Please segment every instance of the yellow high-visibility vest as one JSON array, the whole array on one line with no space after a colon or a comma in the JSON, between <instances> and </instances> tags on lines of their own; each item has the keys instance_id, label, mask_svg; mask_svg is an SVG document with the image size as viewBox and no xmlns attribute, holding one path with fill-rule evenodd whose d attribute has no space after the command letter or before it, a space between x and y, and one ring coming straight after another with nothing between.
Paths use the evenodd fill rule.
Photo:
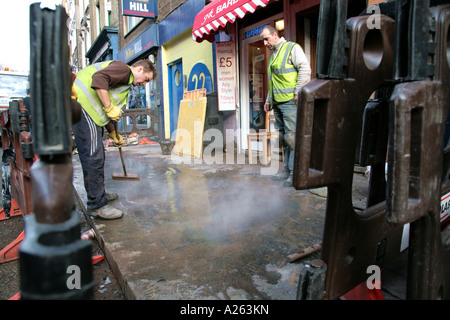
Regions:
<instances>
[{"instance_id":1,"label":"yellow high-visibility vest","mask_svg":"<svg viewBox=\"0 0 450 320\"><path fill-rule=\"evenodd\" d=\"M92 76L97 72L107 67L113 61L107 61L105 62L100 62L89 66L78 72L74 83L74 87L77 95L77 100L97 125L104 126L110 122L110 120L102 109L109 106L103 106L103 105L95 90L91 88L92 80ZM109 93L112 104L113 103L120 107L126 104L128 95L131 85L133 82L133 74L131 73L128 85L122 85L114 88L110 88Z\"/></svg>"},{"instance_id":2,"label":"yellow high-visibility vest","mask_svg":"<svg viewBox=\"0 0 450 320\"><path fill-rule=\"evenodd\" d=\"M272 101L281 102L285 102L294 99L294 95L298 74L297 69L292 65L287 62L293 47L296 44L288 41L282 45L276 57L271 56L269 63L268 70L269 88L269 92Z\"/></svg>"}]
</instances>

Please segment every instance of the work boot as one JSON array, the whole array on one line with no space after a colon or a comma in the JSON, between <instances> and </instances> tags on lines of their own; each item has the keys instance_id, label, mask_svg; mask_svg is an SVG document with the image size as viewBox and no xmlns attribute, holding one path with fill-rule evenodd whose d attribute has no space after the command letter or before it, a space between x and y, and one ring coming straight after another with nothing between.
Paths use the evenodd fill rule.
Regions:
<instances>
[{"instance_id":1,"label":"work boot","mask_svg":"<svg viewBox=\"0 0 450 320\"><path fill-rule=\"evenodd\" d=\"M286 187L293 187L293 174L289 174L289 177L285 180L283 185Z\"/></svg>"},{"instance_id":2,"label":"work boot","mask_svg":"<svg viewBox=\"0 0 450 320\"><path fill-rule=\"evenodd\" d=\"M118 194L116 193L110 193L106 192L105 195L107 199L107 201L108 203L113 201L117 199L118 199Z\"/></svg>"},{"instance_id":3,"label":"work boot","mask_svg":"<svg viewBox=\"0 0 450 320\"><path fill-rule=\"evenodd\" d=\"M109 220L118 219L122 217L123 216L123 212L107 204L106 205L102 207L95 210L90 210L89 213L92 217L105 219Z\"/></svg>"},{"instance_id":4,"label":"work boot","mask_svg":"<svg viewBox=\"0 0 450 320\"><path fill-rule=\"evenodd\" d=\"M282 171L277 174L276 174L272 176L272 180L278 180L276 181L286 180L289 176L289 171L285 170L282 170Z\"/></svg>"}]
</instances>

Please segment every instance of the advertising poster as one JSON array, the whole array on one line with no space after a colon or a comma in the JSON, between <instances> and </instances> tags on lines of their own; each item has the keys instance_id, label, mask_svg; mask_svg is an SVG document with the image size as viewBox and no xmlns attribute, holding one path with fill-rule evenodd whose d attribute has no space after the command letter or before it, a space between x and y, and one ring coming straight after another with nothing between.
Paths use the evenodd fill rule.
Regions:
<instances>
[{"instance_id":1,"label":"advertising poster","mask_svg":"<svg viewBox=\"0 0 450 320\"><path fill-rule=\"evenodd\" d=\"M217 77L218 107L219 111L234 111L236 108L236 82L235 61L236 63L234 42L216 42L216 57Z\"/></svg>"}]
</instances>

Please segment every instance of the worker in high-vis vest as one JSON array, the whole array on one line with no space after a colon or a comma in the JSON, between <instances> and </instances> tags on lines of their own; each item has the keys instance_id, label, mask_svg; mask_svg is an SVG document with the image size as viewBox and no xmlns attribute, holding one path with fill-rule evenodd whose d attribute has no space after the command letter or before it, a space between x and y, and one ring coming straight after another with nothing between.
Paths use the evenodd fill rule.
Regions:
<instances>
[{"instance_id":1,"label":"worker in high-vis vest","mask_svg":"<svg viewBox=\"0 0 450 320\"><path fill-rule=\"evenodd\" d=\"M122 146L124 142L123 137L115 132L114 123L120 120L124 108L127 103L128 96L131 86L143 86L150 81L156 78L156 70L152 62L148 60L140 60L130 66L120 61L109 61L96 63L88 66L77 73L73 86L72 99L76 99L81 106L81 120L73 125L72 129L84 176L84 184L87 195L87 206L88 212L91 216L106 219L117 219L123 216L123 212L107 204L118 198L117 193L107 193L105 189L104 176L104 167L105 157L103 139L104 127L108 131L109 137L113 139L118 147Z\"/></svg>"},{"instance_id":2,"label":"worker in high-vis vest","mask_svg":"<svg viewBox=\"0 0 450 320\"><path fill-rule=\"evenodd\" d=\"M295 143L295 135L296 127L298 94L301 88L309 82L311 78L311 68L305 54L299 44L293 42L287 41L284 37L280 37L278 31L271 26L266 26L262 28L260 36L267 48L272 51L268 67L268 84L269 90L264 107L265 112L269 112L273 110L275 118L275 123L276 127L279 131L279 138L284 154L284 164L283 169L272 177L276 180L285 180L284 186L292 186Z\"/></svg>"}]
</instances>

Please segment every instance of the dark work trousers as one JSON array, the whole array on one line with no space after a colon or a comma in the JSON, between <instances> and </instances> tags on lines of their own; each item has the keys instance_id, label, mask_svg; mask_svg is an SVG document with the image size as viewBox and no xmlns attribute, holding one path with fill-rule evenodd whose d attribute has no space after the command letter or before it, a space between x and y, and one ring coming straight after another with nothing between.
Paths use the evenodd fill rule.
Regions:
<instances>
[{"instance_id":1,"label":"dark work trousers","mask_svg":"<svg viewBox=\"0 0 450 320\"><path fill-rule=\"evenodd\" d=\"M273 104L273 109L275 117L275 126L279 131L280 137L280 141L283 148L284 156L284 165L283 170L288 170L292 175L293 171L294 159L295 141L295 137L297 114L297 106L294 101L295 100L291 100L283 103Z\"/></svg>"},{"instance_id":2,"label":"dark work trousers","mask_svg":"<svg viewBox=\"0 0 450 320\"><path fill-rule=\"evenodd\" d=\"M82 109L80 121L73 125L72 129L74 136L84 176L84 183L87 194L87 210L94 210L102 207L107 204L104 181L104 171L105 153L102 138L103 132L103 128L97 125L86 112Z\"/></svg>"}]
</instances>

